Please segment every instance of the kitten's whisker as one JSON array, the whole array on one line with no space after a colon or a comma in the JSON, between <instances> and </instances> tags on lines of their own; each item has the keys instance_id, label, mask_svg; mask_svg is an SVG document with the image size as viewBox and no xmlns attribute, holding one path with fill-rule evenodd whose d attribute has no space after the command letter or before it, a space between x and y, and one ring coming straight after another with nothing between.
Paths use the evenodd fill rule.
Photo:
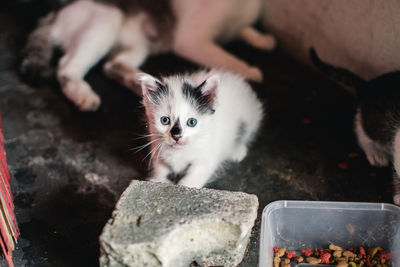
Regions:
<instances>
[{"instance_id":1,"label":"kitten's whisker","mask_svg":"<svg viewBox=\"0 0 400 267\"><path fill-rule=\"evenodd\" d=\"M160 155L163 148L163 146L160 146L159 152L158 153L156 159L158 161Z\"/></svg>"},{"instance_id":2,"label":"kitten's whisker","mask_svg":"<svg viewBox=\"0 0 400 267\"><path fill-rule=\"evenodd\" d=\"M154 152L151 156L148 164L148 169L152 168L151 167L152 162L153 164L153 159L154 155L157 153L157 154L156 159L154 160L158 160L159 155L161 150L162 150L162 143L159 143ZM157 148L158 149L158 153L157 152Z\"/></svg>"},{"instance_id":3,"label":"kitten's whisker","mask_svg":"<svg viewBox=\"0 0 400 267\"><path fill-rule=\"evenodd\" d=\"M151 156L148 163L148 169L150 169L153 162L152 160L154 152L161 146L161 143L160 143L152 149L149 154L147 154L145 158L143 160L149 156L151 153Z\"/></svg>"},{"instance_id":4,"label":"kitten's whisker","mask_svg":"<svg viewBox=\"0 0 400 267\"><path fill-rule=\"evenodd\" d=\"M152 154L150 158L150 162L153 162L154 155L157 153L157 150L160 150L162 145L161 142L156 148L154 152Z\"/></svg>"},{"instance_id":5,"label":"kitten's whisker","mask_svg":"<svg viewBox=\"0 0 400 267\"><path fill-rule=\"evenodd\" d=\"M140 135L137 137L132 140L135 140L142 139L150 137L160 137L163 135L159 134L148 134L144 135Z\"/></svg>"},{"instance_id":6,"label":"kitten's whisker","mask_svg":"<svg viewBox=\"0 0 400 267\"><path fill-rule=\"evenodd\" d=\"M159 153L160 149L161 151L162 143L160 143L157 147L157 148L154 152L154 154L153 152L150 158L151 163L152 162L155 154L157 153L157 149ZM157 157L156 158L157 160Z\"/></svg>"},{"instance_id":7,"label":"kitten's whisker","mask_svg":"<svg viewBox=\"0 0 400 267\"><path fill-rule=\"evenodd\" d=\"M144 160L150 155L160 146L161 146L161 143L157 144L143 159Z\"/></svg>"},{"instance_id":8,"label":"kitten's whisker","mask_svg":"<svg viewBox=\"0 0 400 267\"><path fill-rule=\"evenodd\" d=\"M141 145L137 147L130 149L128 150L130 151L135 150L135 154L136 153L142 150L150 145L155 142L161 139L162 138L159 138L155 139L143 145Z\"/></svg>"}]
</instances>

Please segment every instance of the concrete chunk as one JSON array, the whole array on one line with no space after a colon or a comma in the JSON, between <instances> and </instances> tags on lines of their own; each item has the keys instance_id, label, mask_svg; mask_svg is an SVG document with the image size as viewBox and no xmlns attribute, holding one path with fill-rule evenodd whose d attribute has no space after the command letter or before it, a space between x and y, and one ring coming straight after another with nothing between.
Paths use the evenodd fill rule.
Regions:
<instances>
[{"instance_id":1,"label":"concrete chunk","mask_svg":"<svg viewBox=\"0 0 400 267\"><path fill-rule=\"evenodd\" d=\"M100 266L143 266L186 267L199 265L200 266L237 266L243 258L257 214L258 202L257 196L239 192L222 191L202 188L197 189L158 183L139 181L132 181L119 200L111 218L104 228L100 238L101 253Z\"/></svg>"}]
</instances>

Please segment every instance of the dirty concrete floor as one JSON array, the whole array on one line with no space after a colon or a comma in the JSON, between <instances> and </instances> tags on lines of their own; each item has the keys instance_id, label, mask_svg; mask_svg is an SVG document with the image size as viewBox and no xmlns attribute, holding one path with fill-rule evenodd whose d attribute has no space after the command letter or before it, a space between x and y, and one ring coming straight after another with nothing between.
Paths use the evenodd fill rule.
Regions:
<instances>
[{"instance_id":1,"label":"dirty concrete floor","mask_svg":"<svg viewBox=\"0 0 400 267\"><path fill-rule=\"evenodd\" d=\"M21 234L14 256L15 266L97 266L99 252L98 237L119 196L131 179L144 178L147 172L146 152L134 153L131 149L143 143L138 137L145 132L140 99L124 88L106 78L98 65L87 76L87 80L101 96L103 103L99 111L94 113L82 113L76 110L60 92L58 85L52 81L29 83L22 80L17 71L20 54L28 32L32 29L39 15L44 14L50 6L48 1L26 1L4 2L0 7L0 104L2 111L8 161L12 176L12 188L15 198L16 213L20 226ZM271 201L285 199L384 202L391 202L391 168L372 168L357 145L352 129L352 117L355 111L354 100L350 94L302 65L288 58L279 51L272 54L261 52L241 43L235 43L226 47L233 53L262 68L266 82L253 86L263 101L268 114L256 142L243 162L226 164L224 169L217 172L215 180L207 185L211 188L240 191L256 194L260 202L259 213ZM195 67L171 54L150 58L142 69L151 73L172 73ZM247 255L240 266L257 266L260 219L257 219Z\"/></svg>"}]
</instances>

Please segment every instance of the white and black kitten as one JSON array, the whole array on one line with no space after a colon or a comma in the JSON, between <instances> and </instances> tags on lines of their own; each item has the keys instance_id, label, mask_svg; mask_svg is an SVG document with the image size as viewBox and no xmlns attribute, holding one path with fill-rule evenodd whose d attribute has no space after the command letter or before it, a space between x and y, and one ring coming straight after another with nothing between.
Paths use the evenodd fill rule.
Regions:
<instances>
[{"instance_id":1,"label":"white and black kitten","mask_svg":"<svg viewBox=\"0 0 400 267\"><path fill-rule=\"evenodd\" d=\"M228 160L240 161L246 156L249 144L253 139L260 125L263 115L263 106L250 86L242 77L234 74L217 70L201 71L191 74L170 76L158 79L146 74L139 74L138 78L141 82L143 94L143 103L145 107L149 129L153 171L150 181L159 182L172 182L167 179L176 176L184 176L177 184L198 188L203 186L223 161Z\"/></svg>"},{"instance_id":2,"label":"white and black kitten","mask_svg":"<svg viewBox=\"0 0 400 267\"><path fill-rule=\"evenodd\" d=\"M367 81L347 70L330 65L320 60L317 55L314 49L310 49L310 57L315 66L334 80L355 89L357 100L357 111L354 122L354 128L360 147L363 149L370 164L374 166L387 166L392 161L395 169L393 182L394 186L394 195L393 200L395 204L400 205L400 71L384 74L374 79Z\"/></svg>"}]
</instances>

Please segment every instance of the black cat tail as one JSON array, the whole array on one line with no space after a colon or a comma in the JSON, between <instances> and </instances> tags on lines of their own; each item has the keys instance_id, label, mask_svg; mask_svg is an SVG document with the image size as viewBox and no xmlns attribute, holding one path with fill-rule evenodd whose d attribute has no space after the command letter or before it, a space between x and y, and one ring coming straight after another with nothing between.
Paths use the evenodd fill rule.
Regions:
<instances>
[{"instance_id":1,"label":"black cat tail","mask_svg":"<svg viewBox=\"0 0 400 267\"><path fill-rule=\"evenodd\" d=\"M344 85L355 89L357 94L359 94L359 90L363 87L366 82L365 80L353 73L343 68L336 67L322 61L318 56L314 48L312 46L309 51L310 58L314 65L322 72L327 75L331 79Z\"/></svg>"}]
</instances>

